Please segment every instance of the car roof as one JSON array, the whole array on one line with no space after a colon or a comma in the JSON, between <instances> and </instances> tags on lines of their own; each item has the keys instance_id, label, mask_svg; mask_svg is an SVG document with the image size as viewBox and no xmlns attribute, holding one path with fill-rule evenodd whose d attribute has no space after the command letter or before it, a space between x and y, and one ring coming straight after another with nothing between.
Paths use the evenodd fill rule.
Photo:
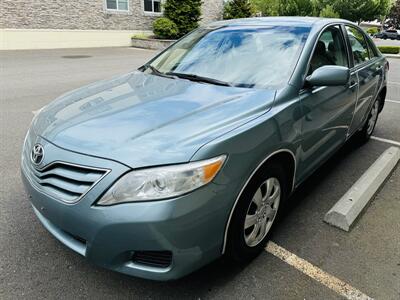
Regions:
<instances>
[{"instance_id":1,"label":"car roof","mask_svg":"<svg viewBox=\"0 0 400 300\"><path fill-rule=\"evenodd\" d=\"M209 24L210 27L219 26L223 27L236 26L272 26L270 25L279 26L286 26L313 27L322 27L328 24L332 23L336 23L355 24L347 20L341 19L328 18L310 17L256 17L254 18L234 19L230 20L220 21Z\"/></svg>"}]
</instances>

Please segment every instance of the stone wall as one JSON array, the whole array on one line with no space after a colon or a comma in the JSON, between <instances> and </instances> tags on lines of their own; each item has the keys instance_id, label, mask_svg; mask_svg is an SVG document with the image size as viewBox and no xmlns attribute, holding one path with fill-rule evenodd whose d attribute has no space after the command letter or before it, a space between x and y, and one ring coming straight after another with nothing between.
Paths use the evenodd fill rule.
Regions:
<instances>
[{"instance_id":1,"label":"stone wall","mask_svg":"<svg viewBox=\"0 0 400 300\"><path fill-rule=\"evenodd\" d=\"M202 19L201 23L203 24L207 24L207 23L222 19L223 12L224 0L203 0L202 15Z\"/></svg>"},{"instance_id":2,"label":"stone wall","mask_svg":"<svg viewBox=\"0 0 400 300\"><path fill-rule=\"evenodd\" d=\"M129 12L112 12L105 9L105 0L0 0L0 28L27 29L70 29L93 30L150 30L152 22L158 16L143 12L143 0L129 0ZM223 0L204 0L202 24L219 19L222 14Z\"/></svg>"}]
</instances>

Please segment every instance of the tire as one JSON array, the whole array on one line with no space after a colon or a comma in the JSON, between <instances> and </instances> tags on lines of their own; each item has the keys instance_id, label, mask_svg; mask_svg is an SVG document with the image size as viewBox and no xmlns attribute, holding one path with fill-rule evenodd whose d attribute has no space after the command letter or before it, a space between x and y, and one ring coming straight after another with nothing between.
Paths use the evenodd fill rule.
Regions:
<instances>
[{"instance_id":1,"label":"tire","mask_svg":"<svg viewBox=\"0 0 400 300\"><path fill-rule=\"evenodd\" d=\"M380 98L378 97L375 101L373 105L366 121L363 127L357 134L357 138L360 143L366 143L371 137L374 131L378 118L379 114L380 102Z\"/></svg>"},{"instance_id":2,"label":"tire","mask_svg":"<svg viewBox=\"0 0 400 300\"><path fill-rule=\"evenodd\" d=\"M226 254L228 258L240 263L247 263L256 257L264 248L266 243L270 237L272 227L282 211L282 206L288 196L288 183L287 176L283 168L278 164L274 162L268 164L256 173L246 187L239 199L231 219L228 235ZM264 200L258 201L261 195ZM267 195L269 185L271 187L268 195ZM260 232L264 229L263 224L265 227L265 232ZM259 201L259 207L255 204ZM246 230L244 226L249 226ZM247 218L248 224L245 223Z\"/></svg>"}]
</instances>

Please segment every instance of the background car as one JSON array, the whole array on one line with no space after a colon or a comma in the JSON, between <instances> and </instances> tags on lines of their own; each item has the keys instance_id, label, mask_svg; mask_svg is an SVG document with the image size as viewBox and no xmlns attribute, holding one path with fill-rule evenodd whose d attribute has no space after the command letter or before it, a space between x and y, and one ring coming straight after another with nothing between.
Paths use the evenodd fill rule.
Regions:
<instances>
[{"instance_id":1,"label":"background car","mask_svg":"<svg viewBox=\"0 0 400 300\"><path fill-rule=\"evenodd\" d=\"M380 32L374 35L375 38L388 39L393 39L391 40L400 39L400 34L399 30L392 29L388 29Z\"/></svg>"}]
</instances>

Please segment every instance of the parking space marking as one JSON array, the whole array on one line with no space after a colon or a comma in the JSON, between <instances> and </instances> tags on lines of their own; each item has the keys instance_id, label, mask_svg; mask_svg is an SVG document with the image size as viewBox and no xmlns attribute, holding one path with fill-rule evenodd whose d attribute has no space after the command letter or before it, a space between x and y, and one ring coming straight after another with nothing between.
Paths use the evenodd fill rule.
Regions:
<instances>
[{"instance_id":1,"label":"parking space marking","mask_svg":"<svg viewBox=\"0 0 400 300\"><path fill-rule=\"evenodd\" d=\"M398 146L400 146L400 142L388 139L380 138L375 136L371 136L371 139L386 143Z\"/></svg>"},{"instance_id":2,"label":"parking space marking","mask_svg":"<svg viewBox=\"0 0 400 300\"><path fill-rule=\"evenodd\" d=\"M400 101L392 100L385 100L385 102L395 103L400 104Z\"/></svg>"},{"instance_id":3,"label":"parking space marking","mask_svg":"<svg viewBox=\"0 0 400 300\"><path fill-rule=\"evenodd\" d=\"M373 299L345 282L329 274L324 271L301 258L278 245L270 241L265 249L269 253L280 259L303 273L313 279L347 299L352 300L361 300Z\"/></svg>"},{"instance_id":4,"label":"parking space marking","mask_svg":"<svg viewBox=\"0 0 400 300\"><path fill-rule=\"evenodd\" d=\"M388 82L388 84L400 85L400 83L398 82Z\"/></svg>"}]
</instances>

